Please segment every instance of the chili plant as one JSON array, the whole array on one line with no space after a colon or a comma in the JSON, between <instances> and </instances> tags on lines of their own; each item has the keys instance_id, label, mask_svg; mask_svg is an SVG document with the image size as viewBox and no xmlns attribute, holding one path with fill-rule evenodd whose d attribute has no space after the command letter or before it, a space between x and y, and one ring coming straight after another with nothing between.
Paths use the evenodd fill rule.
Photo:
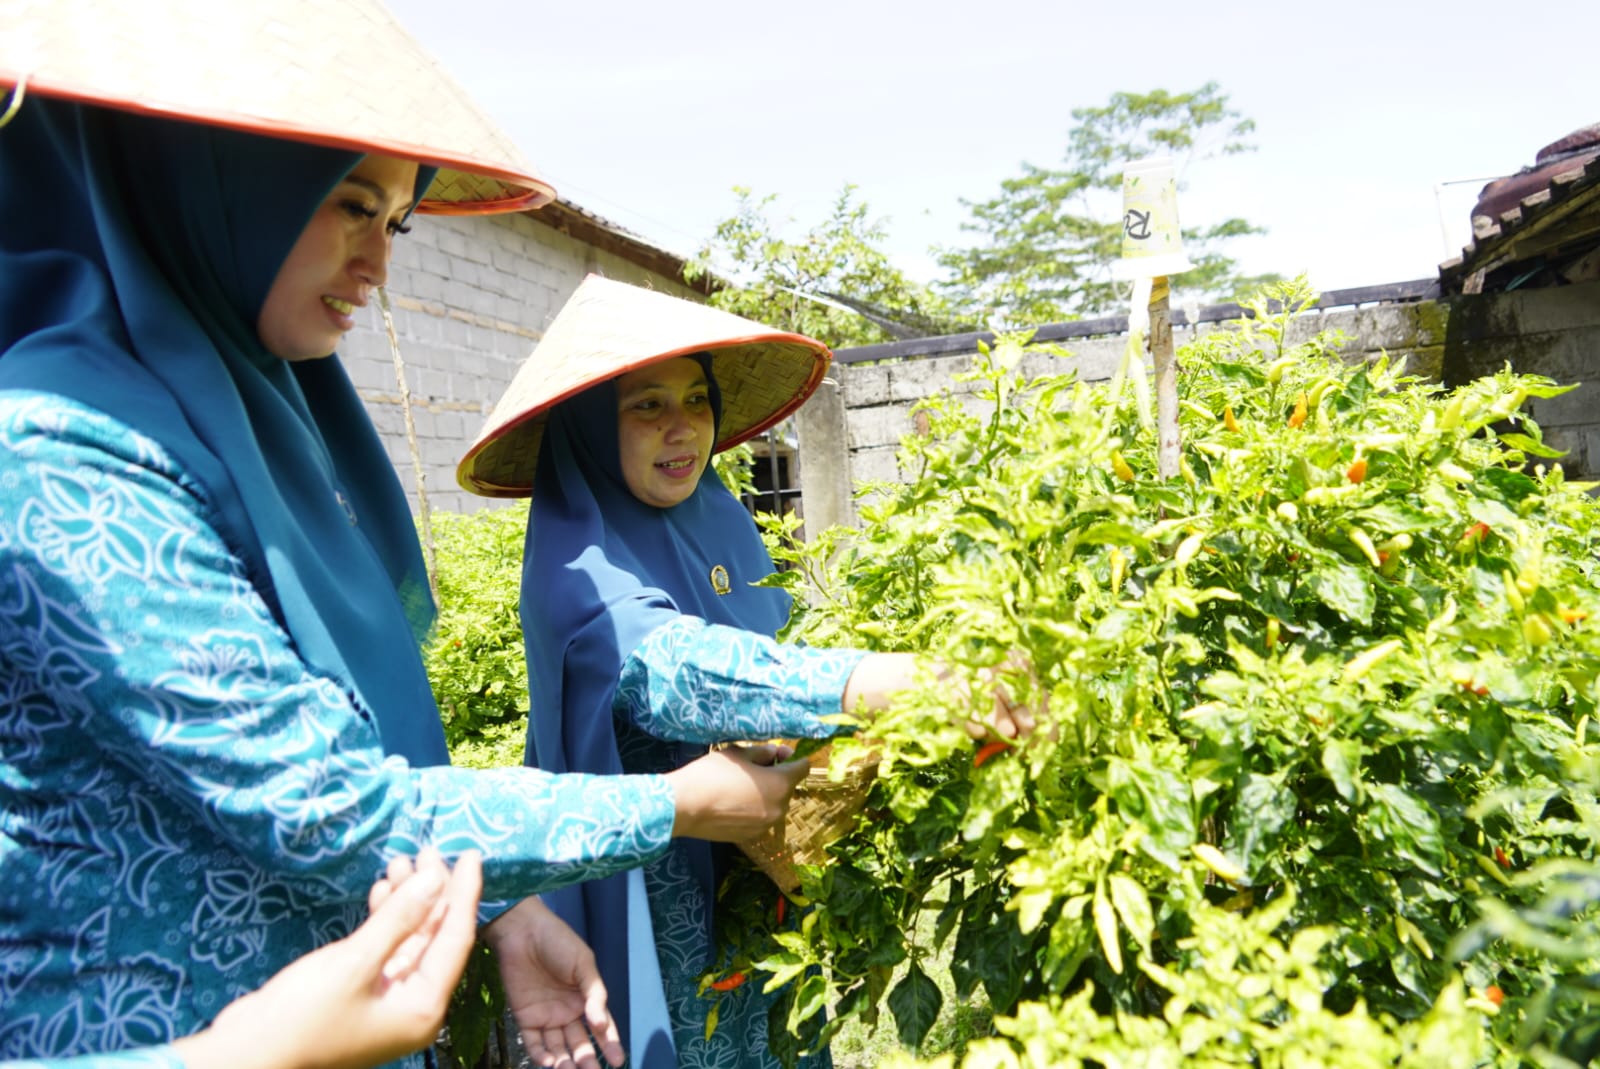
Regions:
<instances>
[{"instance_id":1,"label":"chili plant","mask_svg":"<svg viewBox=\"0 0 1600 1069\"><path fill-rule=\"evenodd\" d=\"M982 992L996 1013L993 1034L942 1060L977 1066L1576 1065L1592 1020L1596 946L1537 934L1594 930L1593 896L1560 895L1559 880L1596 870L1598 750L1588 731L1600 665L1600 587L1594 562L1600 511L1587 486L1569 483L1523 404L1565 388L1508 370L1448 392L1384 358L1350 364L1331 333L1290 345L1290 321L1312 296L1289 284L1255 302L1253 318L1204 336L1180 351L1181 475L1157 477L1154 442L1127 401L1070 373L1023 379L1016 339L979 353L970 373L977 404L944 396L925 402L928 432L903 441L904 484L866 488L860 529L777 546L800 604L786 637L818 644L932 651L971 676L1020 652L1032 669L1001 668L1014 691L1042 711L1040 731L1004 751L974 749L943 684L931 681L834 750L837 762L870 745L881 764L863 821L834 847L830 863L802 869L799 924L771 924L771 888L729 885L730 960L783 993L772 1022L782 1056L826 1042L846 1020L889 1013L904 1045L915 1051L940 1008L928 961L944 946L959 998Z\"/></svg>"}]
</instances>

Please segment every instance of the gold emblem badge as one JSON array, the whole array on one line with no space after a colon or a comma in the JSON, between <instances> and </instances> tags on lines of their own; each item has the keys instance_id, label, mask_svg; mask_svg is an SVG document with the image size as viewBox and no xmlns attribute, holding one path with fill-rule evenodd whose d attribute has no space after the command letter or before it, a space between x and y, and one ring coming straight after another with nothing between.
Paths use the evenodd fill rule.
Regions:
<instances>
[{"instance_id":1,"label":"gold emblem badge","mask_svg":"<svg viewBox=\"0 0 1600 1069\"><path fill-rule=\"evenodd\" d=\"M726 568L719 564L711 569L709 578L714 591L719 595L727 595L731 589L730 579Z\"/></svg>"}]
</instances>

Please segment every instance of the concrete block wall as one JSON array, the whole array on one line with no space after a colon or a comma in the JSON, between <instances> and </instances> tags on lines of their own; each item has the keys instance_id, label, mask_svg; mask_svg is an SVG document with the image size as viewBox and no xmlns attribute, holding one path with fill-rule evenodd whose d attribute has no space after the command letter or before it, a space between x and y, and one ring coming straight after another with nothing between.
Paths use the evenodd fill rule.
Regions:
<instances>
[{"instance_id":1,"label":"concrete block wall","mask_svg":"<svg viewBox=\"0 0 1600 1069\"><path fill-rule=\"evenodd\" d=\"M682 284L576 240L525 215L481 217L415 217L410 234L397 238L386 286L406 375L425 491L432 511L472 511L497 504L459 489L454 474L456 463L483 426L485 419L558 310L587 274L593 272L682 296L695 296ZM415 511L418 506L418 479L406 430L402 397L389 338L375 297L338 352L383 438Z\"/></svg>"},{"instance_id":2,"label":"concrete block wall","mask_svg":"<svg viewBox=\"0 0 1600 1069\"><path fill-rule=\"evenodd\" d=\"M1562 384L1577 386L1559 397L1532 400L1526 408L1550 446L1568 452L1562 462L1569 478L1588 480L1600 478L1600 281L1572 286L1455 298L1449 325L1444 381L1452 384L1495 373L1508 363L1517 371L1544 375Z\"/></svg>"},{"instance_id":3,"label":"concrete block wall","mask_svg":"<svg viewBox=\"0 0 1600 1069\"><path fill-rule=\"evenodd\" d=\"M1600 475L1600 284L1315 312L1297 318L1288 337L1295 344L1322 330L1340 332L1342 353L1354 360L1383 354L1406 358L1411 373L1448 384L1493 372L1509 361L1516 370L1585 385L1561 397L1532 403L1531 412L1552 445L1570 451L1564 462L1570 479L1590 479ZM806 516L853 526L857 491L867 483L902 481L896 455L903 436L914 432L912 409L916 402L946 389L959 397L974 388L955 379L973 366L974 354L905 359L869 365L835 363L828 384L799 411L799 449L806 478L802 488ZM1110 379L1122 359L1126 336L1083 339L1064 345L1080 379L1092 382ZM1061 369L1060 359L1040 354L1027 356L1022 369L1028 376ZM1199 332L1227 328L1225 323L1174 330L1174 344L1183 346Z\"/></svg>"}]
</instances>

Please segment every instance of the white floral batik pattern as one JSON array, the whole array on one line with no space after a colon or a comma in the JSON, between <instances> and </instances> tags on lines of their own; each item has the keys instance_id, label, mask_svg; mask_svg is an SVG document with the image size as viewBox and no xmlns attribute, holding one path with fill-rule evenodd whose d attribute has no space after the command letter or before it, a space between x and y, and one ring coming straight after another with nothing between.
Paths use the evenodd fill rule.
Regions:
<instances>
[{"instance_id":1,"label":"white floral batik pattern","mask_svg":"<svg viewBox=\"0 0 1600 1069\"><path fill-rule=\"evenodd\" d=\"M614 704L623 769L659 772L673 767L694 752L682 743L700 746L720 741L831 736L842 729L822 719L839 714L846 681L864 655L862 651L817 649L779 643L767 636L684 616L653 630L625 662ZM757 982L709 997L699 994L699 978L714 964L707 936L709 903L681 848L676 844L645 868L646 888L679 1069L778 1069L779 1063L768 1049L767 1012L777 996L763 994ZM826 1051L800 1062L805 1069L828 1069L832 1060ZM718 1022L710 1038L704 1033L712 1006L717 1008Z\"/></svg>"},{"instance_id":2,"label":"white floral batik pattern","mask_svg":"<svg viewBox=\"0 0 1600 1069\"><path fill-rule=\"evenodd\" d=\"M208 502L159 444L104 415L56 397L7 390L0 397L0 721L0 1060L131 1053L106 1065L169 1065L169 1053L133 1054L198 1029L228 1003L312 948L348 934L363 915L367 889L391 856L433 844L450 857L472 847L485 853L485 897L507 899L612 874L660 855L669 841L674 815L671 788L658 777L555 777L533 770L414 769L383 753L373 717L344 687L308 668L211 518Z\"/></svg>"}]
</instances>

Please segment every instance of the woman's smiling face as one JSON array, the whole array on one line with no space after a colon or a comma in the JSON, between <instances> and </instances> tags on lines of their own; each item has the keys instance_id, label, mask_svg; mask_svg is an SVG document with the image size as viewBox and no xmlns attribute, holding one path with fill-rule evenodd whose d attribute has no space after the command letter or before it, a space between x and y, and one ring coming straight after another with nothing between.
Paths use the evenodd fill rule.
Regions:
<instances>
[{"instance_id":1,"label":"woman's smiling face","mask_svg":"<svg viewBox=\"0 0 1600 1069\"><path fill-rule=\"evenodd\" d=\"M323 358L333 353L345 333L354 326L354 310L365 305L372 288L384 284L393 235L404 232L403 222L411 206L417 175L417 163L369 155L341 180L316 211L277 272L255 324L258 336L268 352L289 361Z\"/></svg>"},{"instance_id":2,"label":"woman's smiling face","mask_svg":"<svg viewBox=\"0 0 1600 1069\"><path fill-rule=\"evenodd\" d=\"M700 363L690 357L678 357L623 374L614 380L618 416L619 458L623 478L630 491L643 503L666 509L683 502L693 493L708 464L714 442L715 424L709 384Z\"/></svg>"}]
</instances>

